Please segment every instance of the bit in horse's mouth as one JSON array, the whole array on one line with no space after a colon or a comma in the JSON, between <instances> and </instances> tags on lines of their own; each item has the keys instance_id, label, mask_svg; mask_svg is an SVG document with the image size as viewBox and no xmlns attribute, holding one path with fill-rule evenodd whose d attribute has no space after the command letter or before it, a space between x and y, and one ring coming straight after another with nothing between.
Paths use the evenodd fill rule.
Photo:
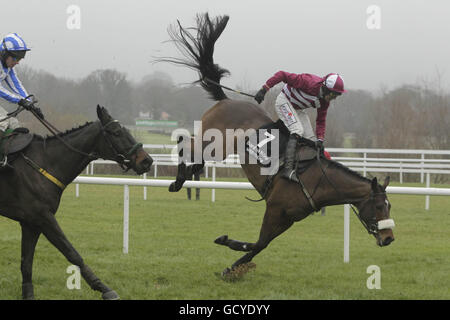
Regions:
<instances>
[{"instance_id":1,"label":"bit in horse's mouth","mask_svg":"<svg viewBox=\"0 0 450 320\"><path fill-rule=\"evenodd\" d=\"M136 169L136 171L138 174L142 174L148 172L150 169L153 162L152 159L146 158L140 162Z\"/></svg>"}]
</instances>

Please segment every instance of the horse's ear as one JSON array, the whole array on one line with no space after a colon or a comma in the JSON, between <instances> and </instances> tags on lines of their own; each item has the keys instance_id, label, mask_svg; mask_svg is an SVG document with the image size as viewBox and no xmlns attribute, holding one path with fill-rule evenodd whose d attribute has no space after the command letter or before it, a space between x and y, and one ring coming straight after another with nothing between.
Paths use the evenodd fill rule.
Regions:
<instances>
[{"instance_id":1,"label":"horse's ear","mask_svg":"<svg viewBox=\"0 0 450 320\"><path fill-rule=\"evenodd\" d=\"M377 190L378 182L376 177L375 176L372 180L371 184L372 190L376 191Z\"/></svg>"},{"instance_id":2,"label":"horse's ear","mask_svg":"<svg viewBox=\"0 0 450 320\"><path fill-rule=\"evenodd\" d=\"M97 112L98 118L99 118L101 122L108 121L109 121L109 117L110 119L111 117L108 112L106 108L99 105L97 105Z\"/></svg>"},{"instance_id":3,"label":"horse's ear","mask_svg":"<svg viewBox=\"0 0 450 320\"><path fill-rule=\"evenodd\" d=\"M388 185L390 181L390 176L387 176L385 179L383 186L383 190L384 188L385 190Z\"/></svg>"},{"instance_id":4,"label":"horse's ear","mask_svg":"<svg viewBox=\"0 0 450 320\"><path fill-rule=\"evenodd\" d=\"M97 105L97 115L100 120L102 119L103 108L99 105Z\"/></svg>"}]
</instances>

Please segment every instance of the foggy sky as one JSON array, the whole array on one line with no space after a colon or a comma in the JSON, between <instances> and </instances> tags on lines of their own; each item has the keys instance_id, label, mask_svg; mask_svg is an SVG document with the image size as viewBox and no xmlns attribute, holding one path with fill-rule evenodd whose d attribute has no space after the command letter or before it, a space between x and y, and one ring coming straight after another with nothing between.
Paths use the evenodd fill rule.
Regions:
<instances>
[{"instance_id":1,"label":"foggy sky","mask_svg":"<svg viewBox=\"0 0 450 320\"><path fill-rule=\"evenodd\" d=\"M23 37L32 50L21 64L47 71L61 77L80 79L96 69L113 68L126 73L131 81L139 81L143 77L156 71L168 72L177 84L191 82L198 79L194 71L164 64L152 64L153 56L179 56L173 45L164 41L168 40L167 27L179 19L183 26L194 26L196 14L208 11L211 16L227 14L231 17L228 25L216 44L215 62L231 71L231 76L223 80L223 84L256 91L273 73L279 70L297 73L306 72L321 75L336 72L342 75L348 89L363 89L375 92L383 87L391 89L404 84L416 84L423 80L434 82L440 77L442 87L447 93L450 83L450 38L450 2L442 0L425 1L397 0L372 1L360 0L325 0L317 1L283 0L188 0L184 1L164 0L108 0L17 0L3 1L0 22L1 37L14 31ZM69 5L77 5L81 10L81 30L69 30L66 25L69 15L66 11ZM381 10L381 29L369 30L366 25L369 15L366 11L370 5L377 5Z\"/></svg>"}]
</instances>

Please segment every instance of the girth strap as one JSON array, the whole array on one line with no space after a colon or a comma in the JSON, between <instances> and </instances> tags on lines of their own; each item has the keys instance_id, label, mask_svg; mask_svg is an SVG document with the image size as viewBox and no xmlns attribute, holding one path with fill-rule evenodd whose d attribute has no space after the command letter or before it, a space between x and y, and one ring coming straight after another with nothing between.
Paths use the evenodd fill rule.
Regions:
<instances>
[{"instance_id":1,"label":"girth strap","mask_svg":"<svg viewBox=\"0 0 450 320\"><path fill-rule=\"evenodd\" d=\"M26 162L28 164L33 168L39 172L45 177L60 188L62 190L63 190L67 187L63 183L53 176L48 172L44 169L42 168L34 162L29 158L27 157L22 153L21 154L22 156Z\"/></svg>"},{"instance_id":2,"label":"girth strap","mask_svg":"<svg viewBox=\"0 0 450 320\"><path fill-rule=\"evenodd\" d=\"M261 195L262 197L258 200L254 200L249 198L245 196L246 199L253 202L259 202L266 199L268 191L270 190L274 178L273 174L272 176L269 176L265 181L262 187L261 191L257 190Z\"/></svg>"},{"instance_id":3,"label":"girth strap","mask_svg":"<svg viewBox=\"0 0 450 320\"><path fill-rule=\"evenodd\" d=\"M302 190L309 202L314 211L316 211L317 213L318 210L311 196L307 190L302 180L298 176L299 183L302 189Z\"/></svg>"}]
</instances>

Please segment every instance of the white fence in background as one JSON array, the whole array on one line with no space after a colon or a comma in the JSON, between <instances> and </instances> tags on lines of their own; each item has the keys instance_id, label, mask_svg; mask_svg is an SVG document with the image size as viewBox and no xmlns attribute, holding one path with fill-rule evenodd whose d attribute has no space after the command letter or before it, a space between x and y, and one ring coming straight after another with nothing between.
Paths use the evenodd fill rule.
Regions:
<instances>
[{"instance_id":1,"label":"white fence in background","mask_svg":"<svg viewBox=\"0 0 450 320\"><path fill-rule=\"evenodd\" d=\"M111 178L91 177L85 177L79 176L72 183L79 184L116 185L120 185L124 186L123 237L123 252L128 254L129 248L129 186L160 187L168 187L172 181L168 180L144 179ZM228 182L206 181L186 181L183 188L206 188L244 190L255 190L253 186L248 182ZM389 187L385 190L389 194L403 194L445 196L450 196L450 188L446 189L442 188L422 188L400 187ZM344 205L344 263L348 263L350 258L350 251L349 247L350 243L350 213L349 205Z\"/></svg>"},{"instance_id":2,"label":"white fence in background","mask_svg":"<svg viewBox=\"0 0 450 320\"><path fill-rule=\"evenodd\" d=\"M400 183L403 183L403 175L409 173L420 174L421 183L425 182L426 188L430 187L431 174L450 174L450 150L427 150L405 149L375 149L341 148L327 148L326 150L332 154L333 159L355 171L362 172L363 176L367 176L368 172L399 173ZM205 166L205 177L209 178L209 168L211 168L211 177L214 182L216 179L216 168L241 168L238 155L230 155L228 158L221 162L206 161ZM153 165L154 170L153 174L154 178L158 178L158 166L178 166L178 157L176 153L170 154L150 154L154 160ZM97 160L90 163L85 173L94 175L94 166L98 164L115 164L115 161L103 160ZM388 154L416 156L415 158L379 158L369 157L369 155L378 155L380 154ZM146 144L143 148L150 149L154 149L173 150L177 145L166 145ZM358 154L363 156L357 157L353 157L335 156L335 154ZM428 194L425 198L425 209L429 209L430 198ZM428 158L437 155L447 157L446 159L440 159ZM215 201L215 190L213 187L210 200ZM144 187L144 198L146 198L146 190Z\"/></svg>"},{"instance_id":3,"label":"white fence in background","mask_svg":"<svg viewBox=\"0 0 450 320\"><path fill-rule=\"evenodd\" d=\"M415 149L382 149L360 148L326 148L326 150L332 154L332 158L356 171L362 171L364 176L369 172L392 172L400 174L400 183L403 183L403 173L419 173L421 183L424 183L425 174L450 174L450 150L437 150ZM403 158L378 158L372 156L381 154L406 155L413 157ZM337 156L340 154L356 154L360 156L354 157ZM430 156L443 156L447 158L441 159L430 158Z\"/></svg>"},{"instance_id":4,"label":"white fence in background","mask_svg":"<svg viewBox=\"0 0 450 320\"><path fill-rule=\"evenodd\" d=\"M353 170L361 172L365 176L370 172L399 173L400 183L403 183L403 175L409 173L420 174L420 179L421 183L425 182L426 175L435 174L450 174L450 150L428 150L406 149L374 149L352 148L327 148L326 150L332 154L332 158ZM158 166L176 166L178 163L178 158L176 154L151 154L154 160L154 177L158 177ZM239 155L230 155L224 162L206 162L205 169L205 176L208 177L209 172L208 168L222 167L231 168L239 168ZM150 149L154 149L173 150L177 145L167 145L145 144L143 148ZM92 161L86 173L93 175L94 171L94 164L110 164L115 162L104 160ZM413 158L378 158L372 156L381 154L408 155ZM430 156L443 156L447 158L441 159L430 158ZM356 154L359 156L339 156L339 154Z\"/></svg>"}]
</instances>

